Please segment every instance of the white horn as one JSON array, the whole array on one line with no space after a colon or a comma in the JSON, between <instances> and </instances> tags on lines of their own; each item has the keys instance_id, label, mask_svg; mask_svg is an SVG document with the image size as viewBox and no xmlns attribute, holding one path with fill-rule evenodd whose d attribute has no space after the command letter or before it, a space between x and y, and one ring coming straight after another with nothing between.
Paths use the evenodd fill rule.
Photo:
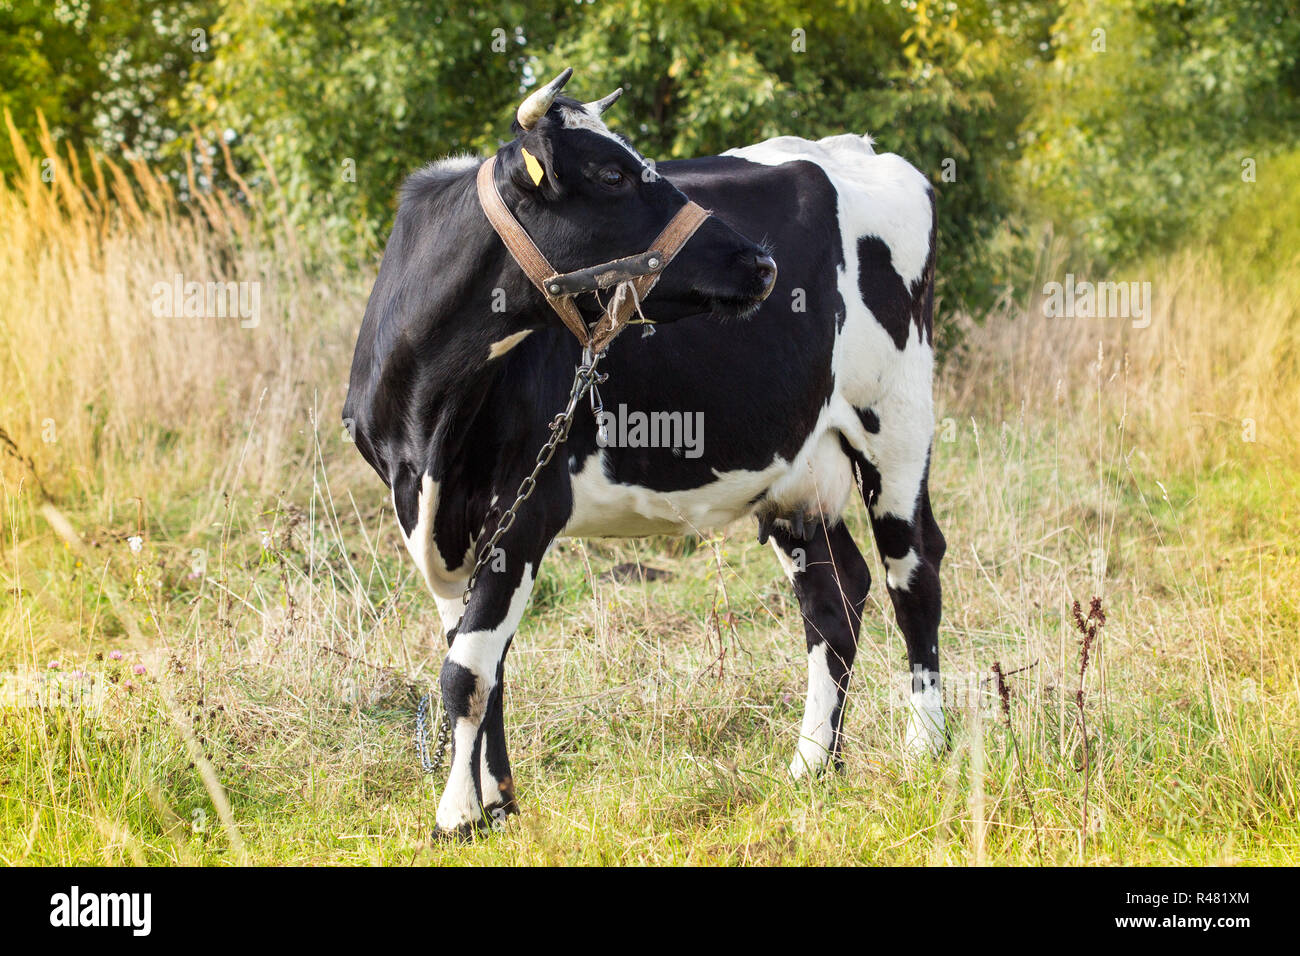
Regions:
<instances>
[{"instance_id":1,"label":"white horn","mask_svg":"<svg viewBox=\"0 0 1300 956\"><path fill-rule=\"evenodd\" d=\"M517 120L523 129L530 130L546 114L557 95L562 89L573 73L572 68L566 68L563 72L549 83L530 94L517 109Z\"/></svg>"},{"instance_id":2,"label":"white horn","mask_svg":"<svg viewBox=\"0 0 1300 956\"><path fill-rule=\"evenodd\" d=\"M599 100L586 103L584 105L588 112L593 112L597 115L602 114L620 98L624 90L620 87L605 97Z\"/></svg>"}]
</instances>

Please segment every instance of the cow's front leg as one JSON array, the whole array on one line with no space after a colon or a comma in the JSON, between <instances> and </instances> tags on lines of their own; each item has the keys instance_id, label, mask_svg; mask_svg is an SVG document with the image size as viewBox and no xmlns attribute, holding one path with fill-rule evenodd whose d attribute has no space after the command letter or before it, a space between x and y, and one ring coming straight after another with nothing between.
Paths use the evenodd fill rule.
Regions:
<instances>
[{"instance_id":1,"label":"cow's front leg","mask_svg":"<svg viewBox=\"0 0 1300 956\"><path fill-rule=\"evenodd\" d=\"M497 789L487 793L481 769L493 766L492 753L497 750L504 757L504 730L500 699L505 655L525 609L534 581L535 563L511 561L503 556L498 566L488 565L478 579L467 609L457 624L450 649L442 667L440 683L445 711L451 726L452 754L448 779L435 818L440 835L465 835L490 822L483 809L501 809L500 779L493 778Z\"/></svg>"},{"instance_id":2,"label":"cow's front leg","mask_svg":"<svg viewBox=\"0 0 1300 956\"><path fill-rule=\"evenodd\" d=\"M480 789L487 818L499 822L507 815L517 812L505 734L503 701L504 687L504 658L498 666L496 684L489 698L486 715L483 722L483 743L479 767ZM442 620L448 646L452 645L466 607L460 597L446 598L435 596Z\"/></svg>"}]
</instances>

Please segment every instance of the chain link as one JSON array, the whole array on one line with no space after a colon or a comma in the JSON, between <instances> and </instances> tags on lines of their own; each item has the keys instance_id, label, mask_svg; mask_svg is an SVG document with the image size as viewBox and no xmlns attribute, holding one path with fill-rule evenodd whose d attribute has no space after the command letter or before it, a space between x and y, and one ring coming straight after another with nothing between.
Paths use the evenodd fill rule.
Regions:
<instances>
[{"instance_id":1,"label":"chain link","mask_svg":"<svg viewBox=\"0 0 1300 956\"><path fill-rule=\"evenodd\" d=\"M441 770L450 736L450 726L445 713L441 714L435 753L430 759L427 737L427 719L431 698L431 694L426 694L420 701L417 710L416 719L415 742L422 769L425 774L434 774Z\"/></svg>"}]
</instances>

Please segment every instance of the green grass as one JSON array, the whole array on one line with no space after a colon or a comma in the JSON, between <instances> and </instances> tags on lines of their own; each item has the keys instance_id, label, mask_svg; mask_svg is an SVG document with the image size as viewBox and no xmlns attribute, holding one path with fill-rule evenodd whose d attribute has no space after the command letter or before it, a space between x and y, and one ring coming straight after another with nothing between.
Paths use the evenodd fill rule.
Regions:
<instances>
[{"instance_id":1,"label":"green grass","mask_svg":"<svg viewBox=\"0 0 1300 956\"><path fill-rule=\"evenodd\" d=\"M435 682L443 641L434 606L405 556L384 489L335 424L368 278L303 262L295 236L236 204L211 224L164 201L142 212L120 172L100 167L121 201L30 178L0 187L0 282L23 307L0 310L0 424L15 446L0 457L0 672L10 676L0 708L0 864L231 863L1288 864L1300 861L1300 491L1297 445L1300 271L1280 273L1244 293L1198 256L1175 258L1152 273L1159 307L1148 331L1121 321L1046 322L1030 303L964 331L964 352L942 372L932 478L935 512L947 538L941 656L954 747L942 760L914 760L901 751L906 659L859 501L847 513L874 576L847 713L845 770L796 786L785 772L798 733L806 675L803 628L789 587L748 521L701 538L561 543L545 565L507 666L507 729L522 813L504 829L463 846L430 844L439 780L421 777L411 736L416 698ZM143 309L152 280L176 275L267 281L261 325L156 318ZM47 681L52 664L102 680L102 705L83 709L24 706L13 680ZM1096 596L1108 615L1082 679L1070 605ZM636 560L673 574L651 584L614 582L609 569ZM1006 718L990 682L995 662L1012 675ZM56 500L43 502L33 470Z\"/></svg>"},{"instance_id":2,"label":"green grass","mask_svg":"<svg viewBox=\"0 0 1300 956\"><path fill-rule=\"evenodd\" d=\"M38 672L50 662L116 677L100 714L9 707L0 722L0 860L9 863L891 863L1020 863L1072 863L1138 864L1293 863L1300 859L1295 648L1295 473L1243 464L1159 480L1107 463L1095 473L1045 427L993 447L969 429L935 452L936 509L950 542L942 648L955 732L953 753L935 762L904 757L897 689L906 670L902 641L876 584L864 629L847 722L848 754L844 772L796 786L784 771L800 720L805 670L798 610L771 556L744 522L703 541L566 542L544 567L533 608L509 658L507 720L523 816L469 846L429 845L436 793L418 771L410 736L415 697L436 675L437 617L404 558L373 483L336 453L371 512L332 512L322 470L274 502L238 494L217 526L187 542L148 527L138 556L109 527L82 562L35 514L29 490L10 497L4 614L6 670ZM1090 740L1089 833L1083 838L1082 742L1075 710L1079 653L1067 605L1102 594L1109 614L1083 688ZM216 772L242 846L226 829L184 739L188 734ZM673 573L667 582L614 583L607 570L635 559ZM1008 728L988 680L994 660L1014 671ZM192 570L194 546L214 556L202 576ZM869 547L860 504L848 518ZM134 616L144 641L132 640L120 618ZM182 525L187 503L155 524ZM1103 541L1112 555L1099 564L1092 554Z\"/></svg>"}]
</instances>

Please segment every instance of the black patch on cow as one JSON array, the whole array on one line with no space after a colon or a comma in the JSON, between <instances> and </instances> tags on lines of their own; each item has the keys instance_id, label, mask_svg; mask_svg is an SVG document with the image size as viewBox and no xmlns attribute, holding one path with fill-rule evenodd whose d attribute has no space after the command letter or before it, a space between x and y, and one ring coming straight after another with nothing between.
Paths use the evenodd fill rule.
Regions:
<instances>
[{"instance_id":1,"label":"black patch on cow","mask_svg":"<svg viewBox=\"0 0 1300 956\"><path fill-rule=\"evenodd\" d=\"M471 698L477 689L478 680L473 671L455 661L449 659L444 661L440 674L440 687L448 719L452 721L469 716L469 706Z\"/></svg>"},{"instance_id":2,"label":"black patch on cow","mask_svg":"<svg viewBox=\"0 0 1300 956\"><path fill-rule=\"evenodd\" d=\"M855 409L855 410L866 431L871 434L878 434L880 430L880 423L878 415L870 408Z\"/></svg>"},{"instance_id":3,"label":"black patch on cow","mask_svg":"<svg viewBox=\"0 0 1300 956\"><path fill-rule=\"evenodd\" d=\"M859 294L876 319L889 334L899 351L905 348L912 324L917 328L920 342L932 341L933 292L936 244L936 230L935 197L932 188L927 187L931 216L927 261L920 277L908 287L894 265L890 248L880 237L872 235L859 238L857 249L859 262Z\"/></svg>"},{"instance_id":4,"label":"black patch on cow","mask_svg":"<svg viewBox=\"0 0 1300 956\"><path fill-rule=\"evenodd\" d=\"M904 349L908 340L914 296L893 266L891 249L883 240L875 236L865 236L858 240L859 280L859 292L864 302L880 325L887 331L899 350Z\"/></svg>"},{"instance_id":5,"label":"black patch on cow","mask_svg":"<svg viewBox=\"0 0 1300 956\"><path fill-rule=\"evenodd\" d=\"M872 522L876 537L878 548L884 556L895 559L902 559L913 549L914 537L914 529L911 521L890 515L885 515L880 517L873 517Z\"/></svg>"},{"instance_id":6,"label":"black patch on cow","mask_svg":"<svg viewBox=\"0 0 1300 956\"><path fill-rule=\"evenodd\" d=\"M799 160L774 167L726 156L664 162L656 168L692 199L710 209L740 233L768 245L779 266L776 286L756 314L742 321L703 314L660 326L648 343L629 332L613 342L601 370L610 373L600 392L606 411L625 403L629 412L703 413L702 456L690 459L669 448L604 448L605 474L610 481L668 492L704 487L716 480L715 472L765 469L777 454L789 461L796 455L834 390L830 361L836 332L846 310L835 279L844 264L836 192L822 168ZM584 406L570 436L571 452L580 470L595 451L594 424Z\"/></svg>"},{"instance_id":7,"label":"black patch on cow","mask_svg":"<svg viewBox=\"0 0 1300 956\"><path fill-rule=\"evenodd\" d=\"M865 503L869 507L879 498L881 491L881 478L879 472L871 462L860 452L856 449L841 435L840 440L841 450L848 457L854 468L859 489Z\"/></svg>"},{"instance_id":8,"label":"black patch on cow","mask_svg":"<svg viewBox=\"0 0 1300 956\"><path fill-rule=\"evenodd\" d=\"M399 524L407 538L411 536L418 522L420 482L413 470L407 467L399 467L392 481L393 498Z\"/></svg>"}]
</instances>

